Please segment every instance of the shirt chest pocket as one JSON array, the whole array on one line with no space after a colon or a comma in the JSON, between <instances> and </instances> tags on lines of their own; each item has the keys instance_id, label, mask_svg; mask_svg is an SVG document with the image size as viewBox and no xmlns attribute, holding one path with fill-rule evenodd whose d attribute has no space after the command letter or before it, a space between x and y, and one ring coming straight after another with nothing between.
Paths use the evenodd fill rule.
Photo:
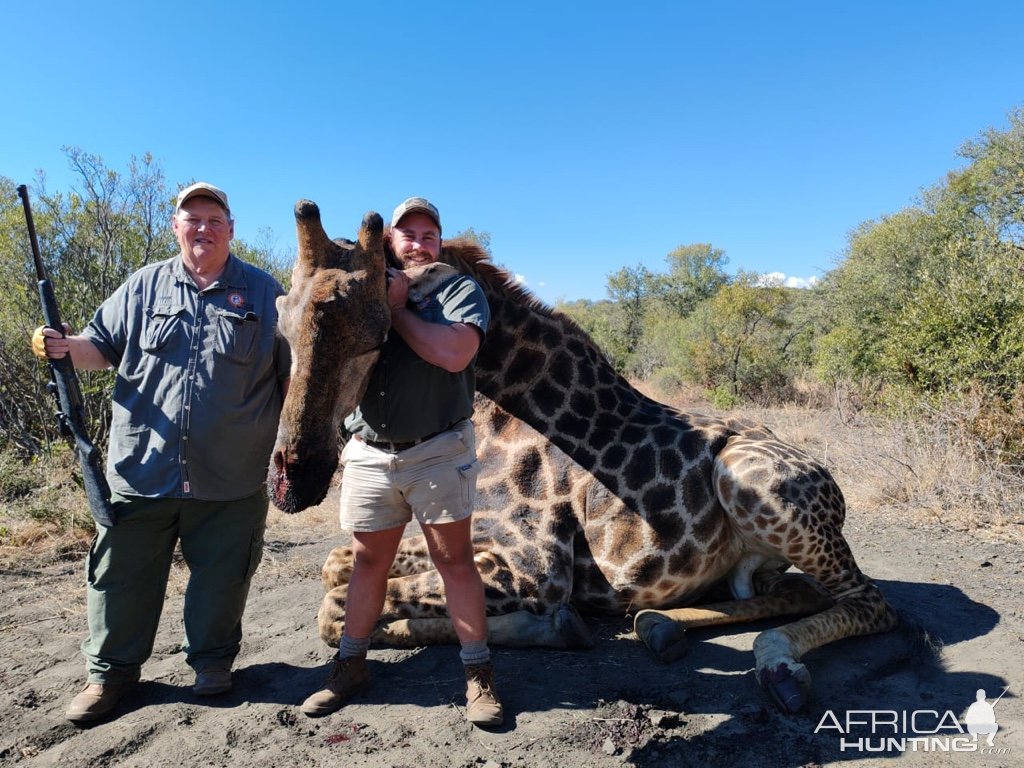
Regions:
<instances>
[{"instance_id":1,"label":"shirt chest pocket","mask_svg":"<svg viewBox=\"0 0 1024 768\"><path fill-rule=\"evenodd\" d=\"M185 331L184 322L185 307L181 305L161 304L147 310L141 343L143 351L151 354L159 352L168 348L171 341L176 335L183 336Z\"/></svg>"},{"instance_id":2,"label":"shirt chest pocket","mask_svg":"<svg viewBox=\"0 0 1024 768\"><path fill-rule=\"evenodd\" d=\"M214 349L218 354L231 361L241 363L251 362L255 357L260 335L261 323L259 317L250 311L243 315L228 311L216 309L213 314Z\"/></svg>"}]
</instances>

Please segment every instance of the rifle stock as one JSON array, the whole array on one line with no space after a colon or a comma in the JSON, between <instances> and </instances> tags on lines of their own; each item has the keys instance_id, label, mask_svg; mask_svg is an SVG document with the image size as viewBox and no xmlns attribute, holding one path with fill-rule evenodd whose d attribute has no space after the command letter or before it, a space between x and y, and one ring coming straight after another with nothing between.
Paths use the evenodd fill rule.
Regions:
<instances>
[{"instance_id":1,"label":"rifle stock","mask_svg":"<svg viewBox=\"0 0 1024 768\"><path fill-rule=\"evenodd\" d=\"M105 475L100 451L88 436L85 407L80 385L71 356L69 354L60 359L48 359L51 380L49 388L56 398L59 409L56 415L61 434L69 439L78 457L82 472L83 483L92 516L98 524L108 527L114 525L116 520L110 499L111 493ZM23 204L38 281L38 287L45 325L64 335L64 331L53 287L46 275L38 245L26 185L19 185L17 190Z\"/></svg>"}]
</instances>

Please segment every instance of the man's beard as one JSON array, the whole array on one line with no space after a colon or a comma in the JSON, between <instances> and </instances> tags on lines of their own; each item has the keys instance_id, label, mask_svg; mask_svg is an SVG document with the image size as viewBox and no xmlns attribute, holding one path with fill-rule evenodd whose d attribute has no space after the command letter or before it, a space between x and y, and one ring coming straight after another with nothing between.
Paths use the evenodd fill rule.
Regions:
<instances>
[{"instance_id":1,"label":"man's beard","mask_svg":"<svg viewBox=\"0 0 1024 768\"><path fill-rule=\"evenodd\" d=\"M395 258L402 270L415 266L431 263L437 260L430 252L422 249L418 249L404 254L395 253Z\"/></svg>"}]
</instances>

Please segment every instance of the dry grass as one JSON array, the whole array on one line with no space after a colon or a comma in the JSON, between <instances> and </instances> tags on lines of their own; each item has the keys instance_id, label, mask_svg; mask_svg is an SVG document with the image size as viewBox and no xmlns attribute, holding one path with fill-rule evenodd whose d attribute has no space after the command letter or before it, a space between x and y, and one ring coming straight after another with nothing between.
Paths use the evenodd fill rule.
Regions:
<instances>
[{"instance_id":1,"label":"dry grass","mask_svg":"<svg viewBox=\"0 0 1024 768\"><path fill-rule=\"evenodd\" d=\"M87 551L93 528L84 492L76 482L77 466L74 454L62 448L54 452L51 460L25 463L8 453L0 454L0 567L25 560L79 558Z\"/></svg>"},{"instance_id":2,"label":"dry grass","mask_svg":"<svg viewBox=\"0 0 1024 768\"><path fill-rule=\"evenodd\" d=\"M979 443L966 445L951 435L939 424L915 424L863 417L853 424L840 421L832 412L786 414L790 421L777 417L777 412L768 412L761 417L803 447L819 442L821 452L817 454L835 474L852 508L867 511L896 511L917 520L926 520L954 530L976 532L995 538L1021 538L1024 534L1024 475L999 462ZM818 438L807 439L808 421L824 421Z\"/></svg>"}]
</instances>

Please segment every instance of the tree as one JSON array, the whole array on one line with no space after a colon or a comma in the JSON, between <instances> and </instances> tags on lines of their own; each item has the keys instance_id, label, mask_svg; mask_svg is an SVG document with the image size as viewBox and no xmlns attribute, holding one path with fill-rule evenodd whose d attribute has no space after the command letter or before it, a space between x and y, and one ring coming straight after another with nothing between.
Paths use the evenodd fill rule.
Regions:
<instances>
[{"instance_id":1,"label":"tree","mask_svg":"<svg viewBox=\"0 0 1024 768\"><path fill-rule=\"evenodd\" d=\"M609 295L618 308L619 331L622 335L623 346L627 349L634 349L643 333L643 323L655 282L652 273L642 265L631 268L626 267L608 276L607 289Z\"/></svg>"},{"instance_id":2,"label":"tree","mask_svg":"<svg viewBox=\"0 0 1024 768\"><path fill-rule=\"evenodd\" d=\"M952 176L949 187L961 200L963 206L979 219L985 221L998 240L1009 244L1018 250L1024 250L1024 108L1018 108L1009 114L1010 128L1004 132L991 127L975 139L967 142L960 148L960 154L972 162L966 173Z\"/></svg>"},{"instance_id":3,"label":"tree","mask_svg":"<svg viewBox=\"0 0 1024 768\"><path fill-rule=\"evenodd\" d=\"M732 283L722 288L711 298L701 303L688 319L685 347L689 358L692 380L720 395L720 405L748 398L765 404L775 399L787 380L786 346L790 338L787 312L792 305L791 290L775 285L765 286L761 277L750 273L740 273Z\"/></svg>"},{"instance_id":4,"label":"tree","mask_svg":"<svg viewBox=\"0 0 1024 768\"><path fill-rule=\"evenodd\" d=\"M486 231L477 232L473 227L469 227L455 234L455 238L464 238L476 243L490 256L493 256L491 245L492 237L490 233Z\"/></svg>"},{"instance_id":5,"label":"tree","mask_svg":"<svg viewBox=\"0 0 1024 768\"><path fill-rule=\"evenodd\" d=\"M290 285L291 271L295 261L295 253L293 249L282 251L276 247L275 239L272 231L268 228L260 228L257 233L257 240L252 244L240 239L233 240L231 246L232 254L245 261L271 274L287 289Z\"/></svg>"},{"instance_id":6,"label":"tree","mask_svg":"<svg viewBox=\"0 0 1024 768\"><path fill-rule=\"evenodd\" d=\"M24 457L40 451L42 434L35 427L53 411L52 400L48 400L43 379L28 346L29 331L41 323L41 312L23 212L14 181L0 176L0 252L11 255L0 260L0 292L4 296L0 306L0 448L10 447ZM45 214L35 216L37 228L45 223Z\"/></svg>"},{"instance_id":7,"label":"tree","mask_svg":"<svg viewBox=\"0 0 1024 768\"><path fill-rule=\"evenodd\" d=\"M617 332L618 316L618 307L609 300L594 302L587 300L578 300L571 302L559 302L555 308L570 317L589 335L618 371L624 371L630 350L624 345L622 336Z\"/></svg>"},{"instance_id":8,"label":"tree","mask_svg":"<svg viewBox=\"0 0 1024 768\"><path fill-rule=\"evenodd\" d=\"M819 288L830 326L820 343L816 367L821 377L830 382L840 379L858 380L867 377L886 376L883 351L892 333L893 320L900 309L910 301L920 281L921 270L933 245L935 233L932 219L925 211L915 208L875 221L865 222L851 234L844 261L825 276Z\"/></svg>"},{"instance_id":9,"label":"tree","mask_svg":"<svg viewBox=\"0 0 1024 768\"><path fill-rule=\"evenodd\" d=\"M708 244L692 244L678 247L666 256L669 267L668 274L656 276L651 291L663 302L664 306L681 318L691 313L700 302L715 295L729 280L724 268L728 261L723 251Z\"/></svg>"},{"instance_id":10,"label":"tree","mask_svg":"<svg viewBox=\"0 0 1024 768\"><path fill-rule=\"evenodd\" d=\"M67 192L48 193L42 176L31 191L34 220L44 264L58 300L63 320L77 330L83 329L94 311L130 274L148 263L172 256L178 250L169 223L173 210L173 192L168 190L163 173L150 155L130 159L126 174L107 168L102 159L76 148L64 148L78 185ZM59 439L45 366L32 355L28 341L32 330L41 323L35 275L22 208L12 180L0 176L0 245L15 258L0 261L0 364L0 451L13 449L23 457L35 455ZM79 375L94 440L102 447L106 440L113 373L80 371ZM291 267L265 243L253 246L237 239L232 245L233 252L285 279Z\"/></svg>"}]
</instances>

